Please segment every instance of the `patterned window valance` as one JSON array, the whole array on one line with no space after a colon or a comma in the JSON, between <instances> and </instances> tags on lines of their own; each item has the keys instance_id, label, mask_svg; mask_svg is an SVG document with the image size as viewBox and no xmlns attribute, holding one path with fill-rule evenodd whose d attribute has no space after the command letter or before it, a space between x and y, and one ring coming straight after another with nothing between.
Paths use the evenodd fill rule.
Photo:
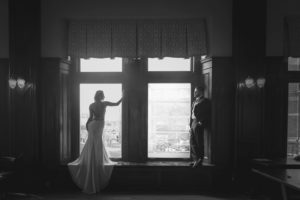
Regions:
<instances>
[{"instance_id":1,"label":"patterned window valance","mask_svg":"<svg viewBox=\"0 0 300 200\"><path fill-rule=\"evenodd\" d=\"M285 18L285 55L287 56L296 57L300 57L300 16L290 16Z\"/></svg>"},{"instance_id":2,"label":"patterned window valance","mask_svg":"<svg viewBox=\"0 0 300 200\"><path fill-rule=\"evenodd\" d=\"M152 20L108 20L86 21L70 21L69 28L68 55L71 56L83 58L88 58L92 57L96 58L115 57L187 57L205 55L207 54L207 41L205 20L201 19L185 20Z\"/></svg>"}]
</instances>

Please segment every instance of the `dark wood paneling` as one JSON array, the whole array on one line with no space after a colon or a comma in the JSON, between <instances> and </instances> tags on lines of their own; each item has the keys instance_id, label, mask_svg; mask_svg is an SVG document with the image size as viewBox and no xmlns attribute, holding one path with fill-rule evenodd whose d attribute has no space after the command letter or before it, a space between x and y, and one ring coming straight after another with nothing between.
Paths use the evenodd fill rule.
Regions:
<instances>
[{"instance_id":1,"label":"dark wood paneling","mask_svg":"<svg viewBox=\"0 0 300 200\"><path fill-rule=\"evenodd\" d=\"M39 140L40 138L38 128L39 130L38 107L38 96L37 92L38 82L38 75L40 63L40 14L40 1L38 0L23 1L19 0L11 0L9 3L9 46L11 73L14 78L23 77L27 83L24 89L16 88L14 90L10 90L9 97L9 133L11 137L11 154L15 156L22 154L25 162L29 164L39 162Z\"/></svg>"},{"instance_id":2,"label":"dark wood paneling","mask_svg":"<svg viewBox=\"0 0 300 200\"><path fill-rule=\"evenodd\" d=\"M8 59L0 59L0 125L1 129L0 134L0 156L9 155L11 154L10 143L10 137L8 123L9 125L9 112L8 108L9 92L8 82L9 66L8 62L9 63Z\"/></svg>"},{"instance_id":3,"label":"dark wood paneling","mask_svg":"<svg viewBox=\"0 0 300 200\"><path fill-rule=\"evenodd\" d=\"M233 62L236 74L236 86L241 83L249 76L256 79L259 76L265 76L265 67L264 62L265 54L266 32L266 22L267 2L266 0L260 1L260 0L244 2L237 0L233 0ZM235 141L235 162L236 166L248 166L238 164L245 164L252 158L262 156L262 142L261 138L264 131L264 97L265 89L253 88L246 88L244 87L236 90L236 94ZM252 13L255 9L255 14Z\"/></svg>"},{"instance_id":4,"label":"dark wood paneling","mask_svg":"<svg viewBox=\"0 0 300 200\"><path fill-rule=\"evenodd\" d=\"M267 77L265 99L265 131L263 137L263 154L265 157L274 158L286 157L287 139L287 122L288 90L288 79L286 71L287 71L287 64L282 57L268 57L266 60L266 67Z\"/></svg>"},{"instance_id":5,"label":"dark wood paneling","mask_svg":"<svg viewBox=\"0 0 300 200\"><path fill-rule=\"evenodd\" d=\"M136 167L132 166L127 167L123 166L116 166L112 175L108 190L125 191L131 190L132 191L160 191L175 191L179 192L187 191L191 192L192 191L196 192L203 191L211 189L213 182L213 175L214 167L202 167L198 169L194 169L190 167L152 166L145 167L137 166Z\"/></svg>"},{"instance_id":6,"label":"dark wood paneling","mask_svg":"<svg viewBox=\"0 0 300 200\"><path fill-rule=\"evenodd\" d=\"M41 77L40 88L41 117L40 121L41 123L41 160L44 166L49 168L57 166L62 162L63 163L71 160L71 150L70 115L69 82L69 63L61 60L60 58L43 58L42 61L40 77Z\"/></svg>"},{"instance_id":7,"label":"dark wood paneling","mask_svg":"<svg viewBox=\"0 0 300 200\"><path fill-rule=\"evenodd\" d=\"M234 125L235 97L235 92L234 69L231 57L224 58L220 57L216 57L212 59L213 70L213 74L212 79L213 79L212 92L212 102L213 106L212 115L215 120L212 125L214 134L216 136L212 141L212 153L214 156L215 164L227 167L231 166L233 154Z\"/></svg>"},{"instance_id":8,"label":"dark wood paneling","mask_svg":"<svg viewBox=\"0 0 300 200\"><path fill-rule=\"evenodd\" d=\"M220 167L230 167L232 163L233 155L234 128L235 106L235 76L234 69L231 57L213 57L213 58L204 60L203 65L204 81L208 92L207 96L211 98L212 104L212 123L211 138L208 150L211 151L211 162L216 165Z\"/></svg>"}]
</instances>

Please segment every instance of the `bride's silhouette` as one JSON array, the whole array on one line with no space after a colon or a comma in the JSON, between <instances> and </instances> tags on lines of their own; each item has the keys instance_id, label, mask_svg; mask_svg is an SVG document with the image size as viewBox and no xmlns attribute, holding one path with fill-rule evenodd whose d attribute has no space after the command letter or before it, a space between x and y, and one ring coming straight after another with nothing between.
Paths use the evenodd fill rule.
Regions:
<instances>
[{"instance_id":1,"label":"bride's silhouette","mask_svg":"<svg viewBox=\"0 0 300 200\"><path fill-rule=\"evenodd\" d=\"M68 164L68 167L73 180L77 186L81 188L83 192L88 193L94 193L98 192L105 187L108 183L110 179L114 164L109 158L108 154L105 148L102 138L105 116L106 106L117 106L122 102L123 96L119 101L114 103L108 101L104 101L105 96L102 90L98 90L96 93L94 98L95 102L89 105L89 110L90 114L86 124L86 127L88 131L88 138L78 159Z\"/></svg>"}]
</instances>

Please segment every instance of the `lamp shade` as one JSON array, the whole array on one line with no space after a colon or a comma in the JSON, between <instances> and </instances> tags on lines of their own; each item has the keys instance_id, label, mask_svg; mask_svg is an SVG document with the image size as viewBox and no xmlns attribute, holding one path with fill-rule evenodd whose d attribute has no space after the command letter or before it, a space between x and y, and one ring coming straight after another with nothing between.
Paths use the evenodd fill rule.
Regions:
<instances>
[{"instance_id":1,"label":"lamp shade","mask_svg":"<svg viewBox=\"0 0 300 200\"><path fill-rule=\"evenodd\" d=\"M251 87L255 86L255 84L254 79L249 76L245 79L245 84L247 88L251 88Z\"/></svg>"},{"instance_id":2,"label":"lamp shade","mask_svg":"<svg viewBox=\"0 0 300 200\"><path fill-rule=\"evenodd\" d=\"M16 87L17 83L17 81L15 79L11 78L9 78L8 83L9 83L9 87L12 89L14 89Z\"/></svg>"},{"instance_id":3,"label":"lamp shade","mask_svg":"<svg viewBox=\"0 0 300 200\"><path fill-rule=\"evenodd\" d=\"M20 89L24 88L25 84L25 80L21 78L18 78L17 81L17 85L18 83L19 88L22 88Z\"/></svg>"},{"instance_id":4,"label":"lamp shade","mask_svg":"<svg viewBox=\"0 0 300 200\"><path fill-rule=\"evenodd\" d=\"M266 80L265 78L261 77L257 79L257 86L260 88L264 87Z\"/></svg>"}]
</instances>

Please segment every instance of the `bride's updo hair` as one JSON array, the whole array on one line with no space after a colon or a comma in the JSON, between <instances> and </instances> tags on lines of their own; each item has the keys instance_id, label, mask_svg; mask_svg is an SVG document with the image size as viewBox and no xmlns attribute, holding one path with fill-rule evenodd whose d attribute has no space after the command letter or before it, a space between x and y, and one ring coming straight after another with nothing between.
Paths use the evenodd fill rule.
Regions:
<instances>
[{"instance_id":1,"label":"bride's updo hair","mask_svg":"<svg viewBox=\"0 0 300 200\"><path fill-rule=\"evenodd\" d=\"M94 98L95 102L96 102L100 101L104 99L104 94L102 90L97 90L99 91L96 91Z\"/></svg>"}]
</instances>

